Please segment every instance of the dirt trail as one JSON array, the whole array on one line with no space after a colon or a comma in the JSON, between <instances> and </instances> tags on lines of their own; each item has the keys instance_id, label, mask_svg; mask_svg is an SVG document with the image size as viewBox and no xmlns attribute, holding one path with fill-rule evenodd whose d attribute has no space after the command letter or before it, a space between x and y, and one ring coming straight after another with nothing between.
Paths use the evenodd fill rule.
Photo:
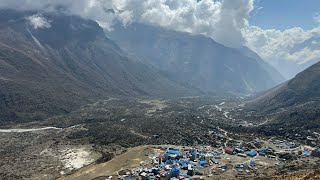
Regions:
<instances>
[{"instance_id":1,"label":"dirt trail","mask_svg":"<svg viewBox=\"0 0 320 180\"><path fill-rule=\"evenodd\" d=\"M225 143L224 142L224 147L227 147L227 143L231 140L234 140L228 136L228 132L223 129L219 127L218 126L218 130L224 133L225 138L227 139Z\"/></svg>"}]
</instances>

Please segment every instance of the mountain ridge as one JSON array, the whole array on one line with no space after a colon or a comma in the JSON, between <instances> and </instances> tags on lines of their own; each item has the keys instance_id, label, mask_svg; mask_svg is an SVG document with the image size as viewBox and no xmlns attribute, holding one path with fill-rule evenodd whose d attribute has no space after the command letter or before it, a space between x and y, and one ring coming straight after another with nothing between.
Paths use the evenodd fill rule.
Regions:
<instances>
[{"instance_id":1,"label":"mountain ridge","mask_svg":"<svg viewBox=\"0 0 320 180\"><path fill-rule=\"evenodd\" d=\"M298 133L302 133L309 134L313 131L318 131L320 127L320 61L304 71L300 73L294 78L286 82L259 95L248 102L244 107L245 110L266 118L269 120L265 124L258 128L258 132L264 133L268 135L284 135L293 136Z\"/></svg>"},{"instance_id":2,"label":"mountain ridge","mask_svg":"<svg viewBox=\"0 0 320 180\"><path fill-rule=\"evenodd\" d=\"M159 69L170 78L176 81L188 83L206 92L237 94L246 94L268 89L285 80L280 75L273 67L269 65L260 58L256 59L244 53L239 49L229 48L216 42L212 39L201 35L194 35L187 33L174 31L139 23L136 23L125 26L118 24L113 27L113 31L106 32L107 36L118 44L123 50L147 63L152 65Z\"/></svg>"},{"instance_id":3,"label":"mountain ridge","mask_svg":"<svg viewBox=\"0 0 320 180\"><path fill-rule=\"evenodd\" d=\"M99 99L121 96L152 96L156 97L167 96L180 96L199 95L199 91L184 87L162 76L158 71L138 62L130 60L113 41L105 37L103 30L96 22L75 16L51 14L40 14L51 23L51 28L33 28L29 23L26 17L34 14L23 12L6 10L1 12L2 16L0 23L0 98L1 116L2 121L19 121L40 120L49 116L62 113L67 113L87 103L91 103Z\"/></svg>"},{"instance_id":4,"label":"mountain ridge","mask_svg":"<svg viewBox=\"0 0 320 180\"><path fill-rule=\"evenodd\" d=\"M285 107L289 107L295 105L301 104L306 102L315 100L316 101L320 100L320 80L319 82L320 74L320 61L302 72L301 72L292 79L278 86L267 91L261 95L257 97L254 101L250 102L252 107L254 106L258 108L263 110L268 111Z\"/></svg>"}]
</instances>

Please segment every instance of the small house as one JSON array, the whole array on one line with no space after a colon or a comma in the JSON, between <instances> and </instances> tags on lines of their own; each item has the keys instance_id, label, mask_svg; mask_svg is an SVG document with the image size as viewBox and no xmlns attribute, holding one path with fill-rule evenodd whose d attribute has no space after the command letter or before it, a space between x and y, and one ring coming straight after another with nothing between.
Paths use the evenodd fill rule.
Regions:
<instances>
[{"instance_id":1,"label":"small house","mask_svg":"<svg viewBox=\"0 0 320 180\"><path fill-rule=\"evenodd\" d=\"M243 153L238 153L237 155L241 157L247 157L247 155Z\"/></svg>"},{"instance_id":2,"label":"small house","mask_svg":"<svg viewBox=\"0 0 320 180\"><path fill-rule=\"evenodd\" d=\"M238 170L237 168L237 172L240 174L244 173L243 172L243 169L239 168Z\"/></svg>"},{"instance_id":3,"label":"small house","mask_svg":"<svg viewBox=\"0 0 320 180\"><path fill-rule=\"evenodd\" d=\"M234 149L229 147L227 147L223 150L225 150L225 153L232 155L234 154Z\"/></svg>"},{"instance_id":4,"label":"small house","mask_svg":"<svg viewBox=\"0 0 320 180\"><path fill-rule=\"evenodd\" d=\"M310 151L304 151L303 150L302 155L306 156L310 156L312 152Z\"/></svg>"},{"instance_id":5,"label":"small house","mask_svg":"<svg viewBox=\"0 0 320 180\"><path fill-rule=\"evenodd\" d=\"M192 176L195 174L194 170L191 164L189 164L188 167L187 175Z\"/></svg>"},{"instance_id":6,"label":"small house","mask_svg":"<svg viewBox=\"0 0 320 180\"><path fill-rule=\"evenodd\" d=\"M266 152L262 151L260 151L259 154L261 156L266 156L268 154Z\"/></svg>"},{"instance_id":7,"label":"small house","mask_svg":"<svg viewBox=\"0 0 320 180\"><path fill-rule=\"evenodd\" d=\"M255 162L252 158L252 160L250 160L250 166L253 167L255 166Z\"/></svg>"},{"instance_id":8,"label":"small house","mask_svg":"<svg viewBox=\"0 0 320 180\"><path fill-rule=\"evenodd\" d=\"M234 149L236 153L243 153L244 151L245 150L238 148L236 148Z\"/></svg>"},{"instance_id":9,"label":"small house","mask_svg":"<svg viewBox=\"0 0 320 180\"><path fill-rule=\"evenodd\" d=\"M252 150L248 152L247 151L247 155L251 157L255 157L257 154L257 152L253 150Z\"/></svg>"},{"instance_id":10,"label":"small house","mask_svg":"<svg viewBox=\"0 0 320 180\"><path fill-rule=\"evenodd\" d=\"M201 166L207 166L208 165L208 161L204 160L202 160L199 162Z\"/></svg>"}]
</instances>

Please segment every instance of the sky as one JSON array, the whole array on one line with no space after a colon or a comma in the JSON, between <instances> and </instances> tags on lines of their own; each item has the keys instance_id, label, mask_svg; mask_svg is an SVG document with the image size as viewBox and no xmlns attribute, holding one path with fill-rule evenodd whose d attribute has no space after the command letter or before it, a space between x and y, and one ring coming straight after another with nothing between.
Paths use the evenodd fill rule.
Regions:
<instances>
[{"instance_id":1,"label":"sky","mask_svg":"<svg viewBox=\"0 0 320 180\"><path fill-rule=\"evenodd\" d=\"M288 80L299 72L320 60L320 37L319 33L320 23L320 0L306 0L302 1L298 0L256 0L254 3L254 10L250 12L250 17L248 21L250 25L250 30L246 31L247 41L246 45L256 52L271 64L275 66ZM253 29L259 29L260 35L256 34L258 32ZM248 37L252 35L252 39Z\"/></svg>"},{"instance_id":2,"label":"sky","mask_svg":"<svg viewBox=\"0 0 320 180\"><path fill-rule=\"evenodd\" d=\"M137 22L179 31L205 35L226 46L237 48L244 46L248 47L258 54L266 61L272 65L288 79L292 77L312 64L319 61L320 53L320 0L0 0L0 8L11 8L21 10L33 10L40 11L35 15L28 18L30 22L35 23L34 27L39 28L43 27L50 28L50 20L45 19L41 16L41 12L48 12L57 11L58 6L60 12L77 15L96 21L107 31L112 31L112 27L115 22L122 22L124 26Z\"/></svg>"},{"instance_id":3,"label":"sky","mask_svg":"<svg viewBox=\"0 0 320 180\"><path fill-rule=\"evenodd\" d=\"M318 25L313 19L316 14L320 12L320 0L302 0L304 1L298 0L261 0L255 2L256 9L251 13L250 22L253 25L258 26L265 29L268 28L273 28L283 30L295 27L301 27L304 29L311 29Z\"/></svg>"}]
</instances>

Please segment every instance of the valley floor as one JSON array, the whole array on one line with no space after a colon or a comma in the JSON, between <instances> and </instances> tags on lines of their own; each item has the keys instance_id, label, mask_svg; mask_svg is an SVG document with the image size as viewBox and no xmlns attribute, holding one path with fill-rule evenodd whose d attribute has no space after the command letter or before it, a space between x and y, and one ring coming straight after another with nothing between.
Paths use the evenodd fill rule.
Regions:
<instances>
[{"instance_id":1,"label":"valley floor","mask_svg":"<svg viewBox=\"0 0 320 180\"><path fill-rule=\"evenodd\" d=\"M242 108L244 103L242 99L210 97L187 97L189 98L165 99L110 99L87 105L78 110L67 115L53 117L40 122L35 122L0 128L0 179L91 179L101 176L109 176L118 177L119 172L127 171L141 167L141 162L148 162L153 154L163 154L168 146L179 147L196 147L201 148L207 146L223 152L221 159L217 159L220 165L231 164L232 168L218 175L210 175L209 179L222 177L226 179L243 178L233 166L249 161L253 158L224 154L224 147L241 147L246 153L252 149L257 152L266 146L272 148L275 154L268 158L261 156L253 157L257 165L245 178L253 176L262 178L279 176L283 174L318 168L320 163L319 158L314 158L309 154L298 154L301 152L312 152L318 141L317 133L300 131L294 133L300 135L295 139L278 135L267 136L259 132L259 128L268 118L249 112L244 112ZM210 165L211 168L220 168L215 165Z\"/></svg>"}]
</instances>

